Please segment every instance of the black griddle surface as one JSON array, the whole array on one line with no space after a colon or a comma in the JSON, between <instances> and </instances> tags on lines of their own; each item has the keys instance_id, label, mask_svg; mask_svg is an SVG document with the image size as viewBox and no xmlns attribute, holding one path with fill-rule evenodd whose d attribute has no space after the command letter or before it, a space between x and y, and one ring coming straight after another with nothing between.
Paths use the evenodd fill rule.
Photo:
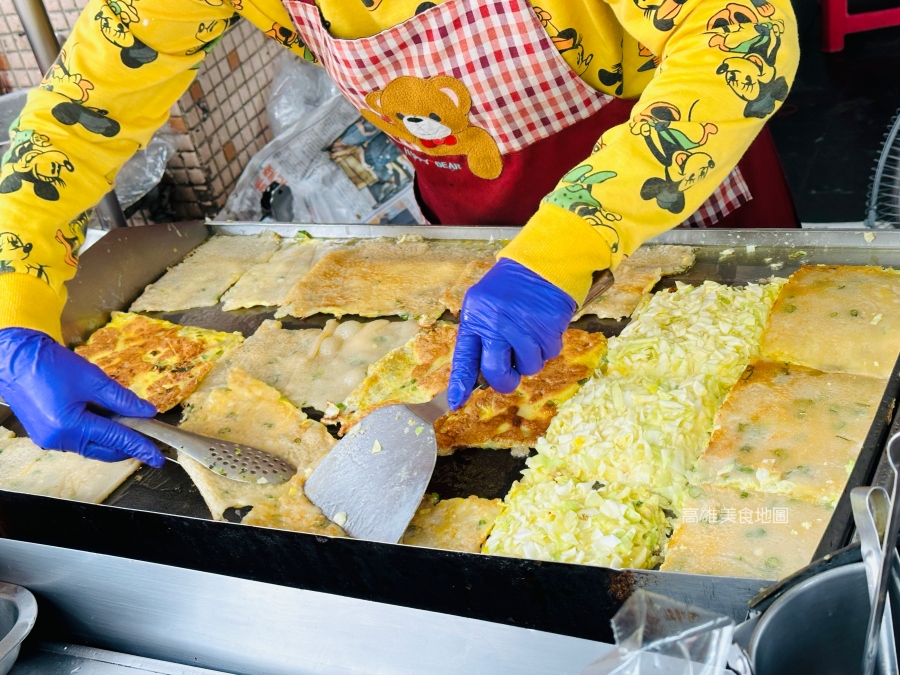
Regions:
<instances>
[{"instance_id":1,"label":"black griddle surface","mask_svg":"<svg viewBox=\"0 0 900 675\"><path fill-rule=\"evenodd\" d=\"M525 457L513 457L508 450L491 450L470 448L458 450L453 455L437 458L435 470L427 492L436 494L442 499L476 496L488 499L503 498L526 467ZM104 504L139 510L209 519L210 513L198 490L185 472L173 462L169 462L160 470L145 465L110 495ZM274 319L275 308L253 308L224 312L221 303L213 307L192 309L178 312L149 312L144 315L180 324L227 332L239 332L246 338L251 336L265 320ZM591 332L602 332L608 337L617 336L628 322L584 316L571 326ZM279 319L283 328L296 330L322 328L333 316L320 314L304 319L289 317ZM169 424L178 425L181 414L179 407L156 417ZM250 509L228 509L225 515L230 522L240 522ZM368 322L375 319L346 314L340 321ZM314 409L304 407L303 412L316 421L321 420L323 413ZM456 323L456 317L447 311L440 320ZM337 427L328 427L330 433L337 438ZM391 321L401 321L401 317L381 317Z\"/></svg>"}]
</instances>

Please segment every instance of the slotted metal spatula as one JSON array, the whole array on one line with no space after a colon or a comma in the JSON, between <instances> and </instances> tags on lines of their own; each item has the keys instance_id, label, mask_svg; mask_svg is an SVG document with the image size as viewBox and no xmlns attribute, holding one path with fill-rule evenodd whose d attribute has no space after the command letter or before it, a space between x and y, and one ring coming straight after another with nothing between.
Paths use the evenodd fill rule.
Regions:
<instances>
[{"instance_id":1,"label":"slotted metal spatula","mask_svg":"<svg viewBox=\"0 0 900 675\"><path fill-rule=\"evenodd\" d=\"M264 484L280 484L287 481L296 474L297 469L287 461L263 451L252 447L205 436L174 427L154 419L138 418L114 415L109 418L178 450L224 477L241 482ZM8 404L0 397L0 407L9 410ZM167 456L170 461L176 461Z\"/></svg>"},{"instance_id":2,"label":"slotted metal spatula","mask_svg":"<svg viewBox=\"0 0 900 675\"><path fill-rule=\"evenodd\" d=\"M184 430L153 419L113 416L112 420L168 445L202 464L212 471L232 480L249 483L268 484L280 484L287 481L296 474L297 470L292 464L267 452L245 445L205 436Z\"/></svg>"}]
</instances>

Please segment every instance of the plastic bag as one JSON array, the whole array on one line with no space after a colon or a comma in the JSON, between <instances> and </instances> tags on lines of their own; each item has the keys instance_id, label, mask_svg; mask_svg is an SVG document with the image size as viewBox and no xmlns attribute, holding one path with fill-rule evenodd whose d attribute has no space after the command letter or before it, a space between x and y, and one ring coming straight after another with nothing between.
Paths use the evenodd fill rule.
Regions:
<instances>
[{"instance_id":1,"label":"plastic bag","mask_svg":"<svg viewBox=\"0 0 900 675\"><path fill-rule=\"evenodd\" d=\"M152 138L145 149L140 150L123 165L116 177L115 192L120 204L123 209L127 208L135 203L157 185L164 175L167 163L175 154L177 147L172 134L161 129Z\"/></svg>"},{"instance_id":2,"label":"plastic bag","mask_svg":"<svg viewBox=\"0 0 900 675\"><path fill-rule=\"evenodd\" d=\"M413 167L400 149L382 132L363 120L356 109L340 94L321 69L286 53L293 63L281 62L276 76L285 78L273 85L270 101L270 124L275 116L281 132L254 156L245 168L217 219L223 221L273 221L307 223L375 223L412 224L425 222L413 195ZM313 92L308 96L299 96L308 89Z\"/></svg>"},{"instance_id":3,"label":"plastic bag","mask_svg":"<svg viewBox=\"0 0 900 675\"><path fill-rule=\"evenodd\" d=\"M283 52L275 59L275 70L266 106L269 125L273 136L277 136L290 127L306 118L329 100L341 95L340 91L327 74L325 70L288 52Z\"/></svg>"},{"instance_id":4,"label":"plastic bag","mask_svg":"<svg viewBox=\"0 0 900 675\"><path fill-rule=\"evenodd\" d=\"M613 618L612 622L617 648L585 669L581 675L725 675L735 624L731 618L679 602L669 598L639 589L626 602Z\"/></svg>"}]
</instances>

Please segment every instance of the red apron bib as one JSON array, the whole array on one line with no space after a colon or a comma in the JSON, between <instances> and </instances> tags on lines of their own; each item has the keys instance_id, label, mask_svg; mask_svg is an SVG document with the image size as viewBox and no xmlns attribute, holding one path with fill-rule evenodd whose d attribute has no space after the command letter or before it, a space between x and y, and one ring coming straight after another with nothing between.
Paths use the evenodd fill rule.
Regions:
<instances>
[{"instance_id":1,"label":"red apron bib","mask_svg":"<svg viewBox=\"0 0 900 675\"><path fill-rule=\"evenodd\" d=\"M342 91L367 120L390 135L415 166L417 193L425 216L433 223L479 225L523 225L566 173L591 154L594 144L606 130L627 120L633 103L598 92L582 81L555 48L528 0L448 0L374 36L352 40L332 38L312 0L283 0L301 38ZM753 198L738 167L684 225L710 227Z\"/></svg>"}]
</instances>

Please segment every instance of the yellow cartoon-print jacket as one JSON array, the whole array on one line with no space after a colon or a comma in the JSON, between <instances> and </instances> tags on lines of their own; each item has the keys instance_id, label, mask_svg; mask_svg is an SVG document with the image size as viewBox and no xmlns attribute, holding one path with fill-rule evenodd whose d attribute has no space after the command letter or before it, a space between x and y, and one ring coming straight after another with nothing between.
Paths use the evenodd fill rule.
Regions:
<instances>
[{"instance_id":1,"label":"yellow cartoon-print jacket","mask_svg":"<svg viewBox=\"0 0 900 675\"><path fill-rule=\"evenodd\" d=\"M503 254L526 265L580 301L585 297L593 271L613 266L647 239L684 221L709 195L735 165L763 125L784 100L797 66L799 53L795 18L788 0L530 0L534 10L566 61L592 87L618 97L637 98L631 122L607 131L589 158L573 169ZM66 298L65 282L73 277L89 211L111 187L119 167L165 123L171 107L187 88L204 57L234 23L243 18L302 57L311 58L279 0L89 0L60 55L10 131L12 144L0 171L0 328L15 326L38 329L60 338L59 318ZM349 39L375 34L437 4L415 0L317 0L321 12L334 36ZM595 227L576 201L565 198L573 187L603 204L605 227ZM604 175L602 183L582 177Z\"/></svg>"}]
</instances>

